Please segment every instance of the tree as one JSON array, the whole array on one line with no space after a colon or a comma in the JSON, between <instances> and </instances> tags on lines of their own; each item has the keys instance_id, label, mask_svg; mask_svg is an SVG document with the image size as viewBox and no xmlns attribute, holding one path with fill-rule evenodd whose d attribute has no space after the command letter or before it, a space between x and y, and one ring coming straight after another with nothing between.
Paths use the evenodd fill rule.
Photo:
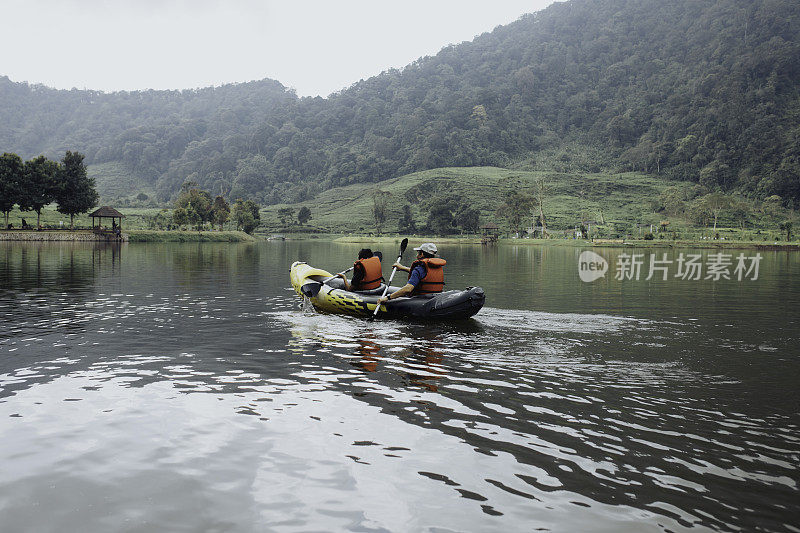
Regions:
<instances>
[{"instance_id":1,"label":"tree","mask_svg":"<svg viewBox=\"0 0 800 533\"><path fill-rule=\"evenodd\" d=\"M694 206L697 214L702 218L713 217L713 231L716 231L718 218L724 209L731 205L731 198L723 193L715 192L701 197L696 200Z\"/></svg>"},{"instance_id":2,"label":"tree","mask_svg":"<svg viewBox=\"0 0 800 533\"><path fill-rule=\"evenodd\" d=\"M170 222L170 220L174 220L174 215L171 217L168 209L165 208L161 210L155 215L149 217L145 217L148 223L148 227L151 229L167 229Z\"/></svg>"},{"instance_id":3,"label":"tree","mask_svg":"<svg viewBox=\"0 0 800 533\"><path fill-rule=\"evenodd\" d=\"M251 200L246 200L244 203L245 208L249 210L253 218L257 225L260 224L261 219L260 214L260 206Z\"/></svg>"},{"instance_id":4,"label":"tree","mask_svg":"<svg viewBox=\"0 0 800 533\"><path fill-rule=\"evenodd\" d=\"M521 232L523 221L533 208L536 202L535 198L529 194L522 192L515 188L507 192L505 196L504 203L498 208L498 215L506 218L512 231L517 232ZM542 212L540 218L543 228L545 232L544 216Z\"/></svg>"},{"instance_id":5,"label":"tree","mask_svg":"<svg viewBox=\"0 0 800 533\"><path fill-rule=\"evenodd\" d=\"M182 192L176 201L174 206L173 217L175 223L181 225L186 224L195 226L196 231L200 231L205 223L212 220L212 208L213 204L211 196L207 191L189 186L184 186Z\"/></svg>"},{"instance_id":6,"label":"tree","mask_svg":"<svg viewBox=\"0 0 800 533\"><path fill-rule=\"evenodd\" d=\"M446 235L455 232L454 226L456 221L453 213L458 207L455 200L450 197L442 196L436 196L429 204L429 212L427 224L428 230L439 235Z\"/></svg>"},{"instance_id":7,"label":"tree","mask_svg":"<svg viewBox=\"0 0 800 533\"><path fill-rule=\"evenodd\" d=\"M212 223L217 225L220 231L222 230L222 226L227 222L230 216L231 209L227 201L221 196L217 196L214 200L211 211L212 211Z\"/></svg>"},{"instance_id":8,"label":"tree","mask_svg":"<svg viewBox=\"0 0 800 533\"><path fill-rule=\"evenodd\" d=\"M399 225L399 231L402 233L415 233L417 230L417 228L411 212L411 207L409 204L405 204L402 210L402 214Z\"/></svg>"},{"instance_id":9,"label":"tree","mask_svg":"<svg viewBox=\"0 0 800 533\"><path fill-rule=\"evenodd\" d=\"M744 233L745 227L752 214L752 207L746 200L738 199L732 203L731 210L731 214L738 224L743 234Z\"/></svg>"},{"instance_id":10,"label":"tree","mask_svg":"<svg viewBox=\"0 0 800 533\"><path fill-rule=\"evenodd\" d=\"M699 199L693 202L689 207L687 213L692 220L702 226L706 226L708 222L711 215L706 205L699 201Z\"/></svg>"},{"instance_id":11,"label":"tree","mask_svg":"<svg viewBox=\"0 0 800 533\"><path fill-rule=\"evenodd\" d=\"M291 223L294 218L294 209L290 207L285 207L287 208L282 208L278 210L278 215L281 222L282 226L287 226Z\"/></svg>"},{"instance_id":12,"label":"tree","mask_svg":"<svg viewBox=\"0 0 800 533\"><path fill-rule=\"evenodd\" d=\"M652 201L655 212L663 212L668 215L675 216L682 214L686 208L685 199L686 201L686 192L683 187L672 186L664 189L658 197Z\"/></svg>"},{"instance_id":13,"label":"tree","mask_svg":"<svg viewBox=\"0 0 800 533\"><path fill-rule=\"evenodd\" d=\"M17 154L11 153L4 153L0 159L0 209L5 217L5 222L4 227L8 226L10 212L18 201L20 183L23 178L23 170L24 168L22 160Z\"/></svg>"},{"instance_id":14,"label":"tree","mask_svg":"<svg viewBox=\"0 0 800 533\"><path fill-rule=\"evenodd\" d=\"M237 229L243 229L246 233L251 234L258 227L260 220L259 206L251 200L247 200L237 199L234 205L233 212L233 218L237 225Z\"/></svg>"},{"instance_id":15,"label":"tree","mask_svg":"<svg viewBox=\"0 0 800 533\"><path fill-rule=\"evenodd\" d=\"M547 237L547 226L546 217L544 213L544 202L546 194L546 184L544 179L537 179L535 182L536 189L535 198L539 213L538 218L539 218L539 222L542 228L542 237ZM527 206L527 199L523 199L523 204Z\"/></svg>"},{"instance_id":16,"label":"tree","mask_svg":"<svg viewBox=\"0 0 800 533\"><path fill-rule=\"evenodd\" d=\"M57 187L57 175L59 171L59 164L42 156L24 162L23 178L19 189L18 204L21 211L35 211L37 215L37 228L41 228L40 221L41 209L54 200Z\"/></svg>"},{"instance_id":17,"label":"tree","mask_svg":"<svg viewBox=\"0 0 800 533\"><path fill-rule=\"evenodd\" d=\"M786 238L787 242L791 241L793 225L793 222L789 220L783 222L779 224L779 229L786 232Z\"/></svg>"},{"instance_id":18,"label":"tree","mask_svg":"<svg viewBox=\"0 0 800 533\"><path fill-rule=\"evenodd\" d=\"M715 160L710 163L701 169L699 176L699 183L709 189L712 189L721 186L726 186L731 179L732 171L728 165L718 160Z\"/></svg>"},{"instance_id":19,"label":"tree","mask_svg":"<svg viewBox=\"0 0 800 533\"><path fill-rule=\"evenodd\" d=\"M300 225L306 224L312 217L311 211L307 206L303 206L298 213L297 218Z\"/></svg>"},{"instance_id":20,"label":"tree","mask_svg":"<svg viewBox=\"0 0 800 533\"><path fill-rule=\"evenodd\" d=\"M176 207L173 209L172 216L173 222L178 226L182 226L186 225L191 224L191 222L186 209L182 207Z\"/></svg>"},{"instance_id":21,"label":"tree","mask_svg":"<svg viewBox=\"0 0 800 533\"><path fill-rule=\"evenodd\" d=\"M477 233L480 225L480 212L477 208L463 206L456 214L456 222L458 226L468 233Z\"/></svg>"},{"instance_id":22,"label":"tree","mask_svg":"<svg viewBox=\"0 0 800 533\"><path fill-rule=\"evenodd\" d=\"M378 234L380 234L387 217L387 206L392 193L378 189L373 192L372 199L373 197L373 207L372 212Z\"/></svg>"},{"instance_id":23,"label":"tree","mask_svg":"<svg viewBox=\"0 0 800 533\"><path fill-rule=\"evenodd\" d=\"M70 229L74 229L74 216L87 211L97 205L98 195L95 189L95 180L87 176L87 171L83 161L84 155L77 152L67 151L59 168L57 184L54 195L57 202L57 211L70 217Z\"/></svg>"},{"instance_id":24,"label":"tree","mask_svg":"<svg viewBox=\"0 0 800 533\"><path fill-rule=\"evenodd\" d=\"M234 217L237 225L237 229L240 229L244 231L249 234L251 234L257 226L257 224L252 216L252 213L247 210L241 210L237 212L235 204L234 209Z\"/></svg>"}]
</instances>

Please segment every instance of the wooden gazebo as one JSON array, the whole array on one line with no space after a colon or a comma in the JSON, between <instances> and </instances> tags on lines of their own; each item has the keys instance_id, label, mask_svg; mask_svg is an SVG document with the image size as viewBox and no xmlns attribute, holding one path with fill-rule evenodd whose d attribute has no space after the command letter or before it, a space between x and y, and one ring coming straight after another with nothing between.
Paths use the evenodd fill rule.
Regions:
<instances>
[{"instance_id":1,"label":"wooden gazebo","mask_svg":"<svg viewBox=\"0 0 800 533\"><path fill-rule=\"evenodd\" d=\"M491 222L481 226L482 234L482 244L492 244L497 242L499 237L499 227L494 223Z\"/></svg>"},{"instance_id":2,"label":"wooden gazebo","mask_svg":"<svg viewBox=\"0 0 800 533\"><path fill-rule=\"evenodd\" d=\"M112 232L121 231L121 225L124 215L113 208L108 206L103 206L98 209L89 215L92 220L92 229L96 232ZM111 228L103 227L103 218L112 218L112 224ZM100 219L98 220L96 226L96 219ZM119 219L119 223L117 223L117 219Z\"/></svg>"}]
</instances>

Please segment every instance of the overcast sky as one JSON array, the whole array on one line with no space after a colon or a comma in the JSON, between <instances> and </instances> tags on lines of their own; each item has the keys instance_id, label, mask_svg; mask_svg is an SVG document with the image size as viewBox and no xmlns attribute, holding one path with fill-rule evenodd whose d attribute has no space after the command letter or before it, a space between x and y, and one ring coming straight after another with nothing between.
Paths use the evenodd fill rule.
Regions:
<instances>
[{"instance_id":1,"label":"overcast sky","mask_svg":"<svg viewBox=\"0 0 800 533\"><path fill-rule=\"evenodd\" d=\"M18 80L66 89L73 87L104 90L183 89L270 78L294 88L300 96L323 96L392 67L401 67L424 55L432 55L448 44L459 43L549 5L553 0L326 0L282 1L256 0L3 0L3 26L0 36L0 74Z\"/></svg>"}]
</instances>

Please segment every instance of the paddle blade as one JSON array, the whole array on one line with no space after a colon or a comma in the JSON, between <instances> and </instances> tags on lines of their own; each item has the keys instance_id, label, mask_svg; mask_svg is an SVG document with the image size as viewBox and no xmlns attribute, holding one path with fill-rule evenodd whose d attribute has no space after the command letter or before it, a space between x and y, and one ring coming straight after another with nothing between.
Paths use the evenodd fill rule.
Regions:
<instances>
[{"instance_id":1,"label":"paddle blade","mask_svg":"<svg viewBox=\"0 0 800 533\"><path fill-rule=\"evenodd\" d=\"M400 251L400 255L402 256L406 249L408 244L408 238L404 238L401 242Z\"/></svg>"}]
</instances>

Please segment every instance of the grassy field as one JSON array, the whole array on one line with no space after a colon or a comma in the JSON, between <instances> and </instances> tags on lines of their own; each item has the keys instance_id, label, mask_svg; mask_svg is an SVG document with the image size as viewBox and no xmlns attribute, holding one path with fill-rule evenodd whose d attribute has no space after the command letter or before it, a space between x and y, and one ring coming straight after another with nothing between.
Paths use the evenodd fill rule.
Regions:
<instances>
[{"instance_id":1,"label":"grassy field","mask_svg":"<svg viewBox=\"0 0 800 533\"><path fill-rule=\"evenodd\" d=\"M405 195L415 187L424 194L444 194L463 199L481 210L481 223L496 222L502 225L504 221L495 219L495 213L505 192L512 189L533 193L535 180L544 179L547 185L546 214L554 227L570 227L585 214L584 218L635 223L648 218L657 223L659 217L650 212L646 199L661 193L670 183L636 173L582 175L548 172L534 172L510 170L492 167L471 167L467 168L444 168L415 173L374 184L357 184L328 190L309 201L288 206L297 210L305 205L311 209L313 218L310 224L331 231L373 232L374 228L371 212L373 204L372 194L378 188L391 194L385 231L396 231L404 204L412 204ZM264 208L261 223L271 229L280 229L278 210L287 206L282 204ZM412 207L412 213L418 226L426 224L425 215Z\"/></svg>"},{"instance_id":2,"label":"grassy field","mask_svg":"<svg viewBox=\"0 0 800 533\"><path fill-rule=\"evenodd\" d=\"M157 208L122 208L113 206L125 216L122 223L124 230L133 229L148 229L146 217L155 215L161 210ZM69 228L70 217L57 212L54 203L43 209L41 215L41 223L43 227L58 228ZM10 212L9 222L16 228L21 228L23 217L30 226L35 226L37 217L34 211L22 212L17 207ZM74 223L76 228L85 228L91 226L91 220L87 214L75 216Z\"/></svg>"},{"instance_id":3,"label":"grassy field","mask_svg":"<svg viewBox=\"0 0 800 533\"><path fill-rule=\"evenodd\" d=\"M553 230L573 229L582 220L596 220L602 237L626 236L630 238L641 237L663 221L669 222L668 230L656 238L683 240L707 240L714 236L710 229L697 226L686 219L653 212L650 201L656 198L668 187L691 188L693 184L685 182L671 182L639 173L589 174L510 170L491 167L471 167L466 168L444 168L415 173L374 184L356 184L329 190L303 203L274 205L262 209L262 227L258 230L268 233L317 229L324 232L362 234L371 234L377 232L372 217L373 193L378 188L391 194L387 209L388 213L383 233L397 233L403 205L412 204L412 214L418 227L425 226L426 217L413 200L413 196L444 195L462 199L481 210L480 224L495 222L505 233L509 230L506 221L495 215L506 191L515 189L534 194L535 180L544 179L546 186L545 213L548 218L548 227ZM762 241L786 240L774 220L762 220L758 226L750 225L743 231L722 216L716 232L721 240ZM279 208L292 207L297 213L305 205L311 210L313 218L306 227L283 228L278 215ZM525 226L533 224L530 218Z\"/></svg>"},{"instance_id":4,"label":"grassy field","mask_svg":"<svg viewBox=\"0 0 800 533\"><path fill-rule=\"evenodd\" d=\"M235 242L255 239L243 232L237 231L232 222L225 225L222 232L214 231L157 231L151 229L148 218L156 215L162 210L158 208L126 208L113 206L124 215L122 226L123 232L130 235L132 242L142 242L146 240L153 242L173 242L196 241ZM69 229L69 217L57 212L53 204L42 209L41 222L42 226L48 228ZM10 215L9 222L17 229L22 228L22 218L31 226L36 226L36 212L24 212L14 209ZM75 229L91 227L91 220L87 214L74 217ZM110 220L104 218L104 224L111 224ZM174 237L167 237L166 234L174 234Z\"/></svg>"}]
</instances>

